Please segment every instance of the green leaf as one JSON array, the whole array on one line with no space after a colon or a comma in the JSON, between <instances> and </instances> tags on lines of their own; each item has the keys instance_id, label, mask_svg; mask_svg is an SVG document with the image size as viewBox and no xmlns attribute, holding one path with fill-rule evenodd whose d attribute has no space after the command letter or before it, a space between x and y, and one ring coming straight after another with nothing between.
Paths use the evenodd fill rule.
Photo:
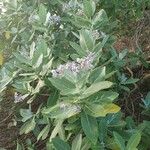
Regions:
<instances>
[{"instance_id":1,"label":"green leaf","mask_svg":"<svg viewBox=\"0 0 150 150\"><path fill-rule=\"evenodd\" d=\"M88 101L94 103L111 103L120 95L118 93L111 91L101 91L97 93L92 95L93 96L88 97Z\"/></svg>"},{"instance_id":2,"label":"green leaf","mask_svg":"<svg viewBox=\"0 0 150 150\"><path fill-rule=\"evenodd\" d=\"M62 102L52 107L46 108L42 111L43 114L47 114L52 118L65 119L77 114L81 111L80 108L80 106L78 105L73 104L65 102Z\"/></svg>"},{"instance_id":3,"label":"green leaf","mask_svg":"<svg viewBox=\"0 0 150 150\"><path fill-rule=\"evenodd\" d=\"M4 57L2 52L0 52L0 67L2 65L4 61Z\"/></svg>"},{"instance_id":4,"label":"green leaf","mask_svg":"<svg viewBox=\"0 0 150 150\"><path fill-rule=\"evenodd\" d=\"M75 19L74 20L76 21L72 21L72 25L73 24L78 27L81 28L86 28L84 27L88 28L92 25L90 21L91 20L89 20L86 18L81 17L79 16L75 16Z\"/></svg>"},{"instance_id":5,"label":"green leaf","mask_svg":"<svg viewBox=\"0 0 150 150\"><path fill-rule=\"evenodd\" d=\"M24 148L22 144L19 144L18 140L17 142L17 146L16 150L24 150ZM0 147L0 150L7 150L5 149L1 149Z\"/></svg>"},{"instance_id":6,"label":"green leaf","mask_svg":"<svg viewBox=\"0 0 150 150\"><path fill-rule=\"evenodd\" d=\"M30 47L30 59L32 59L35 51L35 42L33 42Z\"/></svg>"},{"instance_id":7,"label":"green leaf","mask_svg":"<svg viewBox=\"0 0 150 150\"><path fill-rule=\"evenodd\" d=\"M102 49L105 45L108 39L109 39L109 35L107 35L103 38L102 42L100 42L94 47L93 52L97 53L97 52L102 50Z\"/></svg>"},{"instance_id":8,"label":"green leaf","mask_svg":"<svg viewBox=\"0 0 150 150\"><path fill-rule=\"evenodd\" d=\"M120 149L121 150L125 150L125 141L117 132L113 132L114 138L114 139L116 143Z\"/></svg>"},{"instance_id":9,"label":"green leaf","mask_svg":"<svg viewBox=\"0 0 150 150\"><path fill-rule=\"evenodd\" d=\"M47 101L47 105L48 107L53 106L56 104L59 97L59 94L58 90L55 90L55 91L51 93Z\"/></svg>"},{"instance_id":10,"label":"green leaf","mask_svg":"<svg viewBox=\"0 0 150 150\"><path fill-rule=\"evenodd\" d=\"M106 67L99 67L95 68L92 72L89 77L89 82L91 83L95 82L99 82L104 79L104 78L106 74Z\"/></svg>"},{"instance_id":11,"label":"green leaf","mask_svg":"<svg viewBox=\"0 0 150 150\"><path fill-rule=\"evenodd\" d=\"M75 85L77 81L77 75L72 73L73 72L69 70L65 70L64 73L64 77L68 80Z\"/></svg>"},{"instance_id":12,"label":"green leaf","mask_svg":"<svg viewBox=\"0 0 150 150\"><path fill-rule=\"evenodd\" d=\"M50 126L48 125L46 126L45 126L41 132L39 134L37 138L37 140L38 142L40 138L43 140L47 138L48 135L50 130Z\"/></svg>"},{"instance_id":13,"label":"green leaf","mask_svg":"<svg viewBox=\"0 0 150 150\"><path fill-rule=\"evenodd\" d=\"M104 104L88 103L84 106L86 107L84 108L86 112L87 113L92 116L95 117L105 117L107 114L112 113L117 113L120 109L120 107L112 103L113 104L106 104L108 103Z\"/></svg>"},{"instance_id":14,"label":"green leaf","mask_svg":"<svg viewBox=\"0 0 150 150\"><path fill-rule=\"evenodd\" d=\"M63 120L62 119L60 120L56 120L56 124L54 128L51 132L51 137L50 135L49 141L51 142L53 138L55 138L58 133L59 133L60 129L62 126Z\"/></svg>"},{"instance_id":15,"label":"green leaf","mask_svg":"<svg viewBox=\"0 0 150 150\"><path fill-rule=\"evenodd\" d=\"M42 64L43 60L43 54L41 54L34 65L32 66L35 68L41 67L39 66Z\"/></svg>"},{"instance_id":16,"label":"green leaf","mask_svg":"<svg viewBox=\"0 0 150 150\"><path fill-rule=\"evenodd\" d=\"M107 89L111 87L113 84L112 82L108 81L100 81L102 82L94 83L88 88L84 91L81 97L82 99L85 98L86 98L95 93L101 90Z\"/></svg>"},{"instance_id":17,"label":"green leaf","mask_svg":"<svg viewBox=\"0 0 150 150\"><path fill-rule=\"evenodd\" d=\"M40 39L40 41L37 45L37 49L36 54L38 50L38 52L41 52L45 57L47 54L47 48L48 50L47 44L45 40L46 39Z\"/></svg>"},{"instance_id":18,"label":"green leaf","mask_svg":"<svg viewBox=\"0 0 150 150\"><path fill-rule=\"evenodd\" d=\"M88 138L84 137L86 138L83 138L82 142L82 146L81 150L89 150L91 148L91 144Z\"/></svg>"},{"instance_id":19,"label":"green leaf","mask_svg":"<svg viewBox=\"0 0 150 150\"><path fill-rule=\"evenodd\" d=\"M90 31L86 30L81 30L80 33L80 45L84 51L92 51L94 46L95 42L92 35Z\"/></svg>"},{"instance_id":20,"label":"green leaf","mask_svg":"<svg viewBox=\"0 0 150 150\"><path fill-rule=\"evenodd\" d=\"M107 21L108 23L108 18L106 13L103 9L98 12L93 20L93 25L96 27L98 27L105 24Z\"/></svg>"},{"instance_id":21,"label":"green leaf","mask_svg":"<svg viewBox=\"0 0 150 150\"><path fill-rule=\"evenodd\" d=\"M81 115L81 120L82 128L85 134L90 141L94 144L96 144L98 139L98 125L96 119L96 118L89 116L85 113L83 112Z\"/></svg>"},{"instance_id":22,"label":"green leaf","mask_svg":"<svg viewBox=\"0 0 150 150\"><path fill-rule=\"evenodd\" d=\"M82 134L78 134L74 139L72 143L72 147L71 150L81 150L82 138Z\"/></svg>"},{"instance_id":23,"label":"green leaf","mask_svg":"<svg viewBox=\"0 0 150 150\"><path fill-rule=\"evenodd\" d=\"M145 99L144 98L143 102L146 108L149 108L150 106L150 92L148 92Z\"/></svg>"},{"instance_id":24,"label":"green leaf","mask_svg":"<svg viewBox=\"0 0 150 150\"><path fill-rule=\"evenodd\" d=\"M52 142L56 150L70 150L70 145L69 147L68 143L64 142L64 141L57 137L55 138L54 139L53 137Z\"/></svg>"},{"instance_id":25,"label":"green leaf","mask_svg":"<svg viewBox=\"0 0 150 150\"><path fill-rule=\"evenodd\" d=\"M40 75L43 76L48 74L52 71L51 70L52 65L53 59L54 58L50 59L48 63L45 64L44 61L42 65L42 71L41 69Z\"/></svg>"},{"instance_id":26,"label":"green leaf","mask_svg":"<svg viewBox=\"0 0 150 150\"><path fill-rule=\"evenodd\" d=\"M63 77L61 78L49 78L49 79L54 87L55 87L61 91L61 95L71 95L79 93L79 89L76 88L75 84L74 84L70 81Z\"/></svg>"},{"instance_id":27,"label":"green leaf","mask_svg":"<svg viewBox=\"0 0 150 150\"><path fill-rule=\"evenodd\" d=\"M31 61L27 58L20 54L18 53L20 52L16 52L12 54L15 56L16 60L18 60L20 62L29 66L31 66Z\"/></svg>"},{"instance_id":28,"label":"green leaf","mask_svg":"<svg viewBox=\"0 0 150 150\"><path fill-rule=\"evenodd\" d=\"M34 130L36 123L34 117L32 117L34 118L26 122L21 126L20 130L20 134L26 133L24 134L26 134L32 131L33 130Z\"/></svg>"},{"instance_id":29,"label":"green leaf","mask_svg":"<svg viewBox=\"0 0 150 150\"><path fill-rule=\"evenodd\" d=\"M4 89L5 91L6 86L12 81L17 74L18 73L18 69L17 71L13 71L13 73L9 71L6 67L3 67L0 71L0 81L1 79L0 84L0 94Z\"/></svg>"},{"instance_id":30,"label":"green leaf","mask_svg":"<svg viewBox=\"0 0 150 150\"><path fill-rule=\"evenodd\" d=\"M129 50L126 49L122 50L119 54L119 59L121 60L127 55L128 51Z\"/></svg>"},{"instance_id":31,"label":"green leaf","mask_svg":"<svg viewBox=\"0 0 150 150\"><path fill-rule=\"evenodd\" d=\"M24 122L31 118L33 115L33 114L30 109L20 109L20 114L23 118L22 117L22 122Z\"/></svg>"},{"instance_id":32,"label":"green leaf","mask_svg":"<svg viewBox=\"0 0 150 150\"><path fill-rule=\"evenodd\" d=\"M12 80L14 78L7 76L2 80L1 79L0 88L0 94Z\"/></svg>"},{"instance_id":33,"label":"green leaf","mask_svg":"<svg viewBox=\"0 0 150 150\"><path fill-rule=\"evenodd\" d=\"M83 0L83 4L84 8L82 9L84 9L84 13L85 13L88 18L89 16L89 18L93 16L96 8L95 2L92 0Z\"/></svg>"},{"instance_id":34,"label":"green leaf","mask_svg":"<svg viewBox=\"0 0 150 150\"><path fill-rule=\"evenodd\" d=\"M132 84L137 82L138 80L139 82L139 79L131 78L127 80L122 82L123 85Z\"/></svg>"},{"instance_id":35,"label":"green leaf","mask_svg":"<svg viewBox=\"0 0 150 150\"><path fill-rule=\"evenodd\" d=\"M36 25L31 26L33 27L33 29L38 31L42 33L47 32L48 31L47 27L45 27L41 26L43 27Z\"/></svg>"},{"instance_id":36,"label":"green leaf","mask_svg":"<svg viewBox=\"0 0 150 150\"><path fill-rule=\"evenodd\" d=\"M50 82L51 80L52 85L56 87L57 89L61 90L70 89L74 89L75 87L75 85L71 82L65 78L61 77L63 78L49 78Z\"/></svg>"},{"instance_id":37,"label":"green leaf","mask_svg":"<svg viewBox=\"0 0 150 150\"><path fill-rule=\"evenodd\" d=\"M33 95L40 92L40 90L45 84L43 80L39 79L37 82L37 83L34 89L32 89L32 93L31 94Z\"/></svg>"},{"instance_id":38,"label":"green leaf","mask_svg":"<svg viewBox=\"0 0 150 150\"><path fill-rule=\"evenodd\" d=\"M17 0L12 0L10 1L9 2L10 6L11 6L16 9L18 4L16 3L18 3Z\"/></svg>"},{"instance_id":39,"label":"green leaf","mask_svg":"<svg viewBox=\"0 0 150 150\"><path fill-rule=\"evenodd\" d=\"M85 51L79 46L81 45L79 45L74 42L70 42L70 45L75 49L78 54L82 57L87 55Z\"/></svg>"},{"instance_id":40,"label":"green leaf","mask_svg":"<svg viewBox=\"0 0 150 150\"><path fill-rule=\"evenodd\" d=\"M47 54L47 45L45 40L44 39L40 39L39 43L38 43L35 51L34 52L32 60L32 64L36 67L34 68L38 68L40 64L41 64L43 59Z\"/></svg>"},{"instance_id":41,"label":"green leaf","mask_svg":"<svg viewBox=\"0 0 150 150\"><path fill-rule=\"evenodd\" d=\"M135 150L140 142L141 138L141 133L138 131L132 135L129 140L127 144L127 146L126 150Z\"/></svg>"},{"instance_id":42,"label":"green leaf","mask_svg":"<svg viewBox=\"0 0 150 150\"><path fill-rule=\"evenodd\" d=\"M46 7L41 3L39 7L39 13L40 21L41 23L45 23L46 19L47 11L46 12Z\"/></svg>"}]
</instances>

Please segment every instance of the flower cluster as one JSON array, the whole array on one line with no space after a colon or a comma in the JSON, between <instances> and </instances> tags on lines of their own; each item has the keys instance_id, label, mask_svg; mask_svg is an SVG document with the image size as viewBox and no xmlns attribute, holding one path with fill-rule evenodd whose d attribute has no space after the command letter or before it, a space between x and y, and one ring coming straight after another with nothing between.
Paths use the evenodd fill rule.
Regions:
<instances>
[{"instance_id":1,"label":"flower cluster","mask_svg":"<svg viewBox=\"0 0 150 150\"><path fill-rule=\"evenodd\" d=\"M77 5L74 3L68 2L70 3L64 3L62 7L62 11L65 12L63 11L68 11L72 9L76 8Z\"/></svg>"},{"instance_id":2,"label":"flower cluster","mask_svg":"<svg viewBox=\"0 0 150 150\"><path fill-rule=\"evenodd\" d=\"M95 39L99 39L100 35L101 34L97 31L99 30L94 30L92 33L93 38Z\"/></svg>"},{"instance_id":3,"label":"flower cluster","mask_svg":"<svg viewBox=\"0 0 150 150\"><path fill-rule=\"evenodd\" d=\"M81 107L78 105L76 105L74 104L61 102L60 105L59 109L60 108L62 110L67 110L68 109L77 113L81 112Z\"/></svg>"},{"instance_id":4,"label":"flower cluster","mask_svg":"<svg viewBox=\"0 0 150 150\"><path fill-rule=\"evenodd\" d=\"M4 2L0 2L0 14L4 14L7 10L3 3Z\"/></svg>"},{"instance_id":5,"label":"flower cluster","mask_svg":"<svg viewBox=\"0 0 150 150\"><path fill-rule=\"evenodd\" d=\"M79 16L83 16L84 15L84 11L82 9L78 9L77 13L75 14Z\"/></svg>"},{"instance_id":6,"label":"flower cluster","mask_svg":"<svg viewBox=\"0 0 150 150\"><path fill-rule=\"evenodd\" d=\"M52 77L56 78L57 77L61 77L65 74L63 73L68 70L69 71L73 73L73 74L77 74L79 72L83 70L88 70L92 68L93 67L92 63L95 57L94 58L94 53L90 53L89 55L83 58L77 58L76 61L69 62L63 65L58 66L56 69L51 71L52 75Z\"/></svg>"},{"instance_id":7,"label":"flower cluster","mask_svg":"<svg viewBox=\"0 0 150 150\"><path fill-rule=\"evenodd\" d=\"M24 97L20 94L16 92L15 91L14 98L14 103L18 103L24 101L25 97Z\"/></svg>"},{"instance_id":8,"label":"flower cluster","mask_svg":"<svg viewBox=\"0 0 150 150\"><path fill-rule=\"evenodd\" d=\"M61 19L61 17L57 15L56 14L52 15L48 12L46 16L46 18L45 25L50 24L56 24L60 23Z\"/></svg>"}]
</instances>

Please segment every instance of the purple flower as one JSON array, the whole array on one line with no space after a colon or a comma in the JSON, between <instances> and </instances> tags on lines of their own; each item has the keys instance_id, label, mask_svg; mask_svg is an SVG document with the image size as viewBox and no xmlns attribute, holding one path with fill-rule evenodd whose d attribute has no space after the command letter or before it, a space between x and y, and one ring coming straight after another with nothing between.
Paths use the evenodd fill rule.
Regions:
<instances>
[{"instance_id":1,"label":"purple flower","mask_svg":"<svg viewBox=\"0 0 150 150\"><path fill-rule=\"evenodd\" d=\"M61 77L65 74L63 73L68 70L69 71L73 73L74 74L76 74L83 70L84 72L84 70L88 70L92 68L93 67L92 63L94 59L95 55L94 57L94 53L90 53L87 57L81 58L77 58L76 61L69 62L63 65L58 66L56 69L51 71L52 75L52 77L56 78L57 77Z\"/></svg>"},{"instance_id":2,"label":"purple flower","mask_svg":"<svg viewBox=\"0 0 150 150\"><path fill-rule=\"evenodd\" d=\"M99 30L94 30L92 33L93 38L95 39L99 39L100 35L101 34L97 31Z\"/></svg>"},{"instance_id":3,"label":"purple flower","mask_svg":"<svg viewBox=\"0 0 150 150\"><path fill-rule=\"evenodd\" d=\"M63 11L68 11L77 7L76 3L68 2L70 3L64 3L62 6L62 11L65 12Z\"/></svg>"},{"instance_id":4,"label":"purple flower","mask_svg":"<svg viewBox=\"0 0 150 150\"><path fill-rule=\"evenodd\" d=\"M24 101L25 99L28 95L28 94L23 95L19 93L15 92L14 95L14 103L18 103Z\"/></svg>"}]
</instances>

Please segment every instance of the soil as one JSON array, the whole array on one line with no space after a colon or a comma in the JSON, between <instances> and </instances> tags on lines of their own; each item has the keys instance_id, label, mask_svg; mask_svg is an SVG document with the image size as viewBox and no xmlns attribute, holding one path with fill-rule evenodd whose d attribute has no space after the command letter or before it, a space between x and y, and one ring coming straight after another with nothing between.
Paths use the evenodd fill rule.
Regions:
<instances>
[{"instance_id":1,"label":"soil","mask_svg":"<svg viewBox=\"0 0 150 150\"><path fill-rule=\"evenodd\" d=\"M132 70L134 77L134 78L138 78L141 80L135 84L134 88L131 88L131 92L129 93L124 93L122 97L123 97L123 100L120 102L119 102L122 107L122 111L125 115L126 116L132 116L132 117L136 122L137 124L142 122L144 120L150 120L150 117L145 115L142 111L143 111L142 104L143 106L143 101L142 101L146 96L149 91L150 93L150 76L145 76L145 74L149 74L150 73L149 69L142 67L144 66L140 66Z\"/></svg>"},{"instance_id":2,"label":"soil","mask_svg":"<svg viewBox=\"0 0 150 150\"><path fill-rule=\"evenodd\" d=\"M18 134L18 129L15 125L14 127L15 123L14 121L15 119L15 110L14 103L12 98L12 94L11 96L9 92L8 94L6 90L7 97L8 98L4 97L5 101L4 99L0 104L0 148L4 148L9 149L11 150L13 146L14 147L15 146L15 142L17 138Z\"/></svg>"}]
</instances>

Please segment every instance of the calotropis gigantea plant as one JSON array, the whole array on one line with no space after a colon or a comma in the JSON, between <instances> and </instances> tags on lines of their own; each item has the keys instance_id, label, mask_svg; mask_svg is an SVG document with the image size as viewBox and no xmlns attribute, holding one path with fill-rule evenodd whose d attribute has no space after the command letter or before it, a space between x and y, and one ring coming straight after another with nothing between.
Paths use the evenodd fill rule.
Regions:
<instances>
[{"instance_id":1,"label":"calotropis gigantea plant","mask_svg":"<svg viewBox=\"0 0 150 150\"><path fill-rule=\"evenodd\" d=\"M102 50L106 44L110 49L111 45L111 41L107 33L107 29L109 30L109 20L104 9L98 10L96 8L96 3L92 0L83 0L83 2L72 0L68 2L60 1L47 1L45 0L36 2L32 1L26 3L22 0L22 1L14 1L13 9L11 9L13 15L6 15L9 19L3 21L8 24L7 29L12 32L5 32L5 35L13 49L17 49L8 63L4 64L1 70L1 77L0 90L3 91L9 86L13 86L17 92L14 96L17 103L27 99L29 104L29 109L20 109L21 121L24 123L20 130L20 134L27 134L32 131L37 139L37 141L46 139L46 143L45 147L49 150L51 149L66 150L72 149L73 150L82 150L106 148L110 149L110 146L105 145L108 138L113 137L113 132L103 135L102 129L105 127L106 131L111 126L117 126L118 122L122 123L119 129L124 127L119 113L120 107L115 104L118 94L113 87L118 84L114 79L114 74L117 67L113 71L109 60L114 60L107 57L105 64L101 63L104 56L105 51ZM41 106L35 111L30 108L34 107L33 100L36 100L36 96L42 94L42 91L46 91L49 97L47 101L40 96ZM118 141L118 134L114 133L117 143ZM20 21L16 20L16 18L24 18ZM140 135L138 132L138 139L140 139ZM133 148L134 149L137 147L137 143ZM130 143L126 146L130 148ZM17 24L17 28L13 26ZM24 5L19 5L23 2ZM32 3L34 7L31 7ZM123 143L123 149L125 147ZM14 23L9 23L9 21Z\"/></svg>"}]
</instances>

